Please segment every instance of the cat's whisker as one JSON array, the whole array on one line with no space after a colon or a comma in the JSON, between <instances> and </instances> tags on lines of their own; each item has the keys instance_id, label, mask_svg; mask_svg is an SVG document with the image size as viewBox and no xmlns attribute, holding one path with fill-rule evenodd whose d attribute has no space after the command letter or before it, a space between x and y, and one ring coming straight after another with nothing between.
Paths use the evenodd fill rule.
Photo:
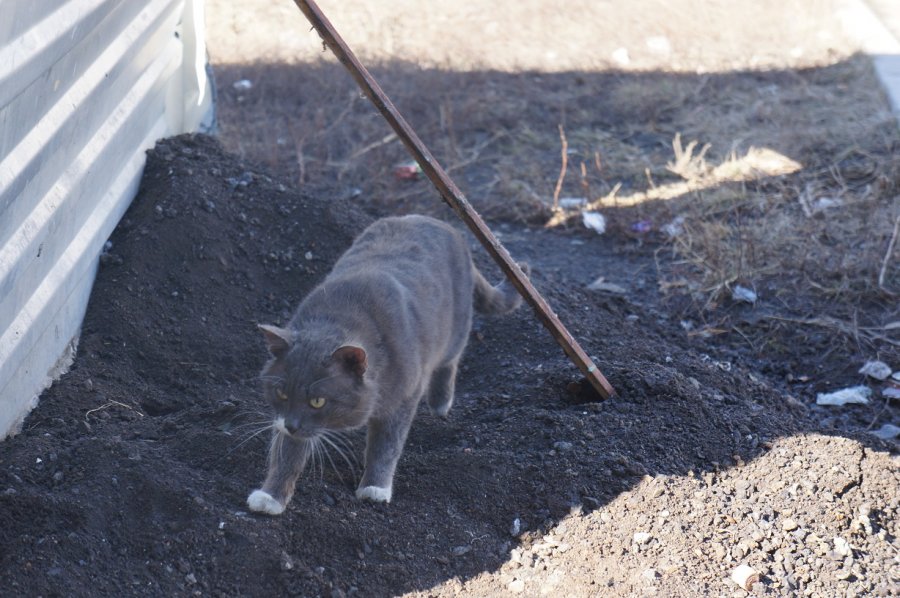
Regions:
<instances>
[{"instance_id":1,"label":"cat's whisker","mask_svg":"<svg viewBox=\"0 0 900 598\"><path fill-rule=\"evenodd\" d=\"M224 434L229 435L239 430L252 426L261 426L272 427L271 418L268 419L257 421L248 422L231 427L229 430L223 431Z\"/></svg>"},{"instance_id":2,"label":"cat's whisker","mask_svg":"<svg viewBox=\"0 0 900 598\"><path fill-rule=\"evenodd\" d=\"M255 431L229 451L226 455L230 455L236 451L241 447L260 435L264 432L274 429L274 425L271 423Z\"/></svg>"},{"instance_id":3,"label":"cat's whisker","mask_svg":"<svg viewBox=\"0 0 900 598\"><path fill-rule=\"evenodd\" d=\"M320 482L324 479L324 461L322 457L322 448L319 440L320 439L316 438L309 442L314 450L313 454L315 458L314 463L318 464L319 472L319 478Z\"/></svg>"},{"instance_id":4,"label":"cat's whisker","mask_svg":"<svg viewBox=\"0 0 900 598\"><path fill-rule=\"evenodd\" d=\"M344 480L331 456L326 447L322 447L325 456L328 460L331 466L341 483L343 484ZM333 443L324 436L319 437L326 442L329 446L336 447ZM338 449L336 449L340 453L342 452Z\"/></svg>"},{"instance_id":5,"label":"cat's whisker","mask_svg":"<svg viewBox=\"0 0 900 598\"><path fill-rule=\"evenodd\" d=\"M355 456L351 450L348 457L348 448L340 446L331 435L326 433L322 436L322 440L334 449L343 459L347 464L351 471L355 474L357 461Z\"/></svg>"}]
</instances>

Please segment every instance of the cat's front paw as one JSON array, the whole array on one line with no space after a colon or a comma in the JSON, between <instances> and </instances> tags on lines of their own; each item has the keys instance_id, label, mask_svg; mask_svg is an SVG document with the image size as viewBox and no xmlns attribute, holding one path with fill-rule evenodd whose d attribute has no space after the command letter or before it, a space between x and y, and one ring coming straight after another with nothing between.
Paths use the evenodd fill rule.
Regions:
<instances>
[{"instance_id":1,"label":"cat's front paw","mask_svg":"<svg viewBox=\"0 0 900 598\"><path fill-rule=\"evenodd\" d=\"M279 515L284 512L285 506L263 490L255 490L248 496L247 503L251 511L263 513L271 515Z\"/></svg>"},{"instance_id":2,"label":"cat's front paw","mask_svg":"<svg viewBox=\"0 0 900 598\"><path fill-rule=\"evenodd\" d=\"M392 496L392 488L383 488L375 486L364 486L366 487L361 487L356 490L356 498L361 499L370 500L374 502L380 502L389 503Z\"/></svg>"}]
</instances>

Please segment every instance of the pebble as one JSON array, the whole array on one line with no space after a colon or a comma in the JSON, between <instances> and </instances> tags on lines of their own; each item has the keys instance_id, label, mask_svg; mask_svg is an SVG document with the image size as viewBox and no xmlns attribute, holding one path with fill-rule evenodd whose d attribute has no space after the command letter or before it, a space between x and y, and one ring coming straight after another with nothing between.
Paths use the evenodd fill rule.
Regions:
<instances>
[{"instance_id":1,"label":"pebble","mask_svg":"<svg viewBox=\"0 0 900 598\"><path fill-rule=\"evenodd\" d=\"M651 534L647 532L638 532L634 534L633 539L635 543L643 545L649 543L652 538Z\"/></svg>"},{"instance_id":2,"label":"pebble","mask_svg":"<svg viewBox=\"0 0 900 598\"><path fill-rule=\"evenodd\" d=\"M520 518L515 518L512 523L510 527L509 532L511 536L518 536L521 532L523 528L522 526L522 522Z\"/></svg>"},{"instance_id":3,"label":"pebble","mask_svg":"<svg viewBox=\"0 0 900 598\"><path fill-rule=\"evenodd\" d=\"M466 554L471 551L471 546L465 545L461 545L453 548L451 553L455 556L461 556Z\"/></svg>"},{"instance_id":4,"label":"pebble","mask_svg":"<svg viewBox=\"0 0 900 598\"><path fill-rule=\"evenodd\" d=\"M520 579L515 579L507 585L507 588L511 593L518 594L523 592L525 588L525 582Z\"/></svg>"},{"instance_id":5,"label":"pebble","mask_svg":"<svg viewBox=\"0 0 900 598\"><path fill-rule=\"evenodd\" d=\"M799 526L794 519L789 518L782 521L782 529L789 532L796 530Z\"/></svg>"},{"instance_id":6,"label":"pebble","mask_svg":"<svg viewBox=\"0 0 900 598\"><path fill-rule=\"evenodd\" d=\"M846 557L852 555L852 550L848 541L838 536L833 539L834 548L834 552L842 557Z\"/></svg>"},{"instance_id":7,"label":"pebble","mask_svg":"<svg viewBox=\"0 0 900 598\"><path fill-rule=\"evenodd\" d=\"M642 571L642 578L650 582L656 581L660 576L659 572L656 569L650 568Z\"/></svg>"}]
</instances>

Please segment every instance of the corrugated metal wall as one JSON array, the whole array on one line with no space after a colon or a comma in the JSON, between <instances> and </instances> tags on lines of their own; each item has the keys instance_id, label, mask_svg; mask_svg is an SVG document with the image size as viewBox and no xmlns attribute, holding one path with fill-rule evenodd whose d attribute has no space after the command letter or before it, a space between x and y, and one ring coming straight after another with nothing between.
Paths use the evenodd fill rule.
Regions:
<instances>
[{"instance_id":1,"label":"corrugated metal wall","mask_svg":"<svg viewBox=\"0 0 900 598\"><path fill-rule=\"evenodd\" d=\"M205 69L202 0L0 0L0 438L15 430L40 393L66 365L72 356L102 247L137 191L147 149L159 138L212 125L212 103Z\"/></svg>"}]
</instances>

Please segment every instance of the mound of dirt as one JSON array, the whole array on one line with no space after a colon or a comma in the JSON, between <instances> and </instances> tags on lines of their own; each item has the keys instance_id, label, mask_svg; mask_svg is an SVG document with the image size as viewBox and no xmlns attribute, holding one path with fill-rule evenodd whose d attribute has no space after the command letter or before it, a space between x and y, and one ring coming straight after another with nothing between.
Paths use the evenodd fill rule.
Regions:
<instances>
[{"instance_id":1,"label":"mound of dirt","mask_svg":"<svg viewBox=\"0 0 900 598\"><path fill-rule=\"evenodd\" d=\"M420 413L400 462L391 505L362 504L352 497L358 472L339 462L305 474L287 512L277 519L248 514L244 499L262 480L269 418L255 377L267 356L256 323L281 323L371 218L358 205L332 199L328 191L294 190L223 152L210 137L185 136L162 142L150 153L140 194L114 234L104 256L72 370L44 394L21 434L0 444L0 575L10 595L205 595L386 596L407 593L429 595L745 595L729 577L743 563L760 573L753 594L830 596L898 592L896 536L898 471L896 459L873 437L821 431L800 402L788 398L731 356L689 342L674 319L657 309L652 256L623 250L611 239L505 225L498 231L515 258L531 262L535 283L621 393L602 404L570 390L578 373L526 308L506 317L477 319L460 375L457 401L448 422ZM627 294L597 293L584 287L599 274L628 284ZM497 273L482 251L476 254L483 271ZM361 456L363 435L352 436L354 451Z\"/></svg>"}]
</instances>

